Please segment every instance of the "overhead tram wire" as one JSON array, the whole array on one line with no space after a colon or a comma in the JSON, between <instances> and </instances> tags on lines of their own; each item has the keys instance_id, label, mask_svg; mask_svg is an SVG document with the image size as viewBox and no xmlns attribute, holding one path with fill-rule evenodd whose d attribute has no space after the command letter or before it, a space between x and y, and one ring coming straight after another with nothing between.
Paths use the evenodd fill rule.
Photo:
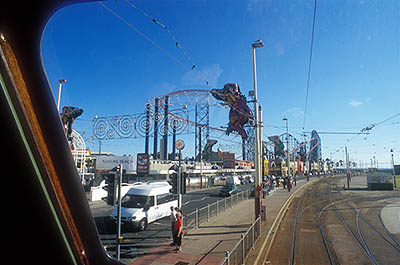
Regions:
<instances>
[{"instance_id":1,"label":"overhead tram wire","mask_svg":"<svg viewBox=\"0 0 400 265\"><path fill-rule=\"evenodd\" d=\"M161 26L167 32L171 38L175 43L176 48L178 48L182 53L189 63L190 65L191 70L195 70L204 77L204 78L206 82L206 86L209 86L209 83L206 77L196 66L191 57L190 57L182 46L177 39L174 33L164 24L144 11L133 4L128 0L125 0L125 2L144 16L153 22L157 25Z\"/></svg>"},{"instance_id":2,"label":"overhead tram wire","mask_svg":"<svg viewBox=\"0 0 400 265\"><path fill-rule=\"evenodd\" d=\"M172 55L167 51L160 46L146 35L124 19L113 10L106 5L100 1L98 3L102 6L112 14L123 22L140 35L148 41L154 46L160 50L169 57L177 63L181 65L185 68L187 68L187 65Z\"/></svg>"},{"instance_id":3,"label":"overhead tram wire","mask_svg":"<svg viewBox=\"0 0 400 265\"><path fill-rule=\"evenodd\" d=\"M374 128L381 125L386 122L398 116L400 116L400 113L398 113L386 118L380 122L376 123L372 123L372 124L360 130L360 132L355 135L355 136L350 139L347 139L346 144L338 148L338 151L344 148L348 143L352 141L356 138L361 135L369 134L371 133L370 131Z\"/></svg>"},{"instance_id":4,"label":"overhead tram wire","mask_svg":"<svg viewBox=\"0 0 400 265\"><path fill-rule=\"evenodd\" d=\"M193 62L190 56L188 56L184 49L179 44L175 36L169 28L152 17L142 10L138 8L127 0L126 1L127 3L138 11L143 15L152 21L156 24L160 25L163 29L167 31L170 36L175 42L176 47L180 49L191 65L191 70L195 70L205 78L207 88L214 88L209 86L209 83L206 77L196 66ZM164 49L149 37L131 24L113 10L102 2L98 2L102 7L106 9L112 14L123 22L140 35L148 41L154 46L160 50L176 62L181 65L185 68L187 68L187 65L172 55ZM209 127L212 129L222 131L220 128ZM204 90L204 89L200 91L204 91L208 92L211 90ZM171 113L169 113L173 116L177 118L177 116ZM173 92L167 95L173 94ZM163 105L160 106L163 107ZM189 122L191 121L186 121Z\"/></svg>"},{"instance_id":5,"label":"overhead tram wire","mask_svg":"<svg viewBox=\"0 0 400 265\"><path fill-rule=\"evenodd\" d=\"M368 132L374 128L381 125L386 122L400 115L400 113L396 113L398 114L395 114L387 118L382 121L377 123L373 123L366 127L361 130L363 132L368 131ZM397 123L393 123L391 124L395 124Z\"/></svg>"},{"instance_id":6,"label":"overhead tram wire","mask_svg":"<svg viewBox=\"0 0 400 265\"><path fill-rule=\"evenodd\" d=\"M317 0L314 0L314 10L313 17L312 32L310 49L309 62L308 73L307 84L306 95L304 112L303 127L303 132L305 128L305 127L307 111L309 94L310 83L311 75L312 58L313 52L314 35L315 31L316 10L317 8Z\"/></svg>"},{"instance_id":7,"label":"overhead tram wire","mask_svg":"<svg viewBox=\"0 0 400 265\"><path fill-rule=\"evenodd\" d=\"M192 69L195 69L196 66L195 65L191 58L186 52L183 48L179 43L174 34L166 25L162 23L158 20L157 19L152 17L144 11L139 8L131 3L129 0L125 0L125 2L129 4L131 7L135 9L144 16L149 19L157 25L161 26L164 30L166 30L169 35L174 42L175 42L175 46L182 51L183 54L189 62L191 66Z\"/></svg>"}]
</instances>

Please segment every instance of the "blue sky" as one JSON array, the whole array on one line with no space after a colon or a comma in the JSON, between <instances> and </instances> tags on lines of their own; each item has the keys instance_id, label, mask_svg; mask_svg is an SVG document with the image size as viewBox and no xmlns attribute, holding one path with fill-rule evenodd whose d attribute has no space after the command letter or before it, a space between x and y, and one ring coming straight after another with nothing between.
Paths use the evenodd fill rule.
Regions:
<instances>
[{"instance_id":1,"label":"blue sky","mask_svg":"<svg viewBox=\"0 0 400 265\"><path fill-rule=\"evenodd\" d=\"M61 9L52 16L44 32L42 42L42 53L43 61L53 93L57 95L57 80L65 78L67 82L63 88L61 105L70 105L82 108L86 111L73 125L87 140L93 135L91 119L96 115L107 116L138 113L143 112L144 105L148 98L186 89L206 89L205 80L212 87L222 88L226 82L238 82L245 96L252 88L252 72L251 41L262 39L266 47L257 50L257 68L259 100L263 108L264 138L285 132L283 117L287 115L291 133L300 140L305 114L305 130L358 132L370 124L376 124L400 112L400 2L396 0L375 1L337 0L318 0L317 7L308 107L305 113L305 105L314 1L310 0L188 1L130 1L138 8L167 26L196 66L196 70L191 70L191 64L175 44L168 32L123 0L103 2L128 23L143 33L162 49L158 48L98 3L75 4ZM337 135L321 135L323 146L323 157L330 157L336 160L343 159L343 146L347 144L352 160L368 162L375 156L382 166L389 167L390 151L393 147L396 160L400 162L400 115L373 128L369 136ZM102 141L102 151L111 151L117 154L135 154L144 150L144 139ZM212 108L211 124L223 126L227 123L228 110L219 108ZM233 144L241 139L224 137L219 142L222 149L240 152L240 147ZM182 136L187 143L184 153L193 156L193 134ZM91 140L86 144L93 150L98 150L98 142ZM213 137L221 138L221 132L212 132Z\"/></svg>"}]
</instances>

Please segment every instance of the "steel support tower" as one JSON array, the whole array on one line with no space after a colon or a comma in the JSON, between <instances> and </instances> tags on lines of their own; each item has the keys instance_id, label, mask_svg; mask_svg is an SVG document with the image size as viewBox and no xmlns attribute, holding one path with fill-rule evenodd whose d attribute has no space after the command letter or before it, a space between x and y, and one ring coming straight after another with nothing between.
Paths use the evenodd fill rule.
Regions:
<instances>
[{"instance_id":1,"label":"steel support tower","mask_svg":"<svg viewBox=\"0 0 400 265\"><path fill-rule=\"evenodd\" d=\"M246 126L245 129L246 132L248 137L242 142L243 146L242 147L242 158L243 160L254 161L254 144L255 138L254 127L252 126Z\"/></svg>"},{"instance_id":2,"label":"steel support tower","mask_svg":"<svg viewBox=\"0 0 400 265\"><path fill-rule=\"evenodd\" d=\"M208 93L206 97L197 97L195 103L195 158L200 159L200 152L202 152L203 148L207 142L210 133L209 122L210 99L210 95ZM199 131L202 129L202 132Z\"/></svg>"}]
</instances>

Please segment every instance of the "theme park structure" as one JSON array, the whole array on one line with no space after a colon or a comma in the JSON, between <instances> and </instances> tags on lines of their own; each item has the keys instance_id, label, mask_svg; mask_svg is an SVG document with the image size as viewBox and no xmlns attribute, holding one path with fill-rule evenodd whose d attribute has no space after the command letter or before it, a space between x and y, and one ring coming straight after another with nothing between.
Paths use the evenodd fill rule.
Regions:
<instances>
[{"instance_id":1,"label":"theme park structure","mask_svg":"<svg viewBox=\"0 0 400 265\"><path fill-rule=\"evenodd\" d=\"M194 135L194 151L193 160L207 161L223 165L223 161L233 149L241 145L241 154L237 155L237 160L251 166L254 159L254 120L252 111L247 104L252 100L248 101L241 92L238 83L226 83L222 89L191 89L175 91L162 96L148 98L143 113L105 117L96 117L93 121L93 137L99 141L114 139L139 138L145 138L144 153L151 155L153 159L170 160L177 160L175 142L178 135ZM317 133L314 129L309 140L299 141L289 133L270 137L263 142L264 174L272 174L281 175L287 172L285 161L287 157L286 140L289 136L289 152L291 173L301 173L322 169L321 150L321 140ZM151 138L153 138L153 152L150 152ZM216 152L211 149L220 142ZM226 127L222 125L224 120L228 120ZM169 140L171 141L170 152L168 152ZM228 149L228 152L223 152L222 149ZM224 145L224 141L229 143Z\"/></svg>"},{"instance_id":2,"label":"theme park structure","mask_svg":"<svg viewBox=\"0 0 400 265\"><path fill-rule=\"evenodd\" d=\"M72 128L72 126L77 117L83 114L83 110L76 107L68 106L64 106L60 114L60 118L64 127L65 134L68 141L70 145L71 152L81 181L83 185L85 181L86 167L86 145L85 141L81 135L77 131Z\"/></svg>"}]
</instances>

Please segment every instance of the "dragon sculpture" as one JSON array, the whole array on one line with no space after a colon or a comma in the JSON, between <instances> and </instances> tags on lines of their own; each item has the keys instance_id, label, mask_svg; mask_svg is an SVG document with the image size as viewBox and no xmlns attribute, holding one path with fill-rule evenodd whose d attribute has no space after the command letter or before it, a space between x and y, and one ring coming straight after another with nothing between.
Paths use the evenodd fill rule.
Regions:
<instances>
[{"instance_id":1,"label":"dragon sculpture","mask_svg":"<svg viewBox=\"0 0 400 265\"><path fill-rule=\"evenodd\" d=\"M253 115L250 109L247 104L247 101L245 96L241 94L239 86L237 83L226 83L222 89L212 89L211 93L213 97L224 102L230 106L229 118L229 122L228 127L226 130L226 134L229 135L233 131L235 131L241 135L242 139L247 139L247 134L243 127L250 120L248 119L253 119Z\"/></svg>"},{"instance_id":2,"label":"dragon sculpture","mask_svg":"<svg viewBox=\"0 0 400 265\"><path fill-rule=\"evenodd\" d=\"M217 160L218 160L218 156L217 153L212 151L213 146L217 143L217 140L208 139L206 144L202 152L202 159L206 161ZM198 160L198 157L195 159Z\"/></svg>"},{"instance_id":3,"label":"dragon sculpture","mask_svg":"<svg viewBox=\"0 0 400 265\"><path fill-rule=\"evenodd\" d=\"M69 142L72 142L72 125L75 119L83 113L83 109L75 108L77 107L68 106L64 106L62 109L62 114L61 112L60 117L62 121L67 138Z\"/></svg>"},{"instance_id":4,"label":"dragon sculpture","mask_svg":"<svg viewBox=\"0 0 400 265\"><path fill-rule=\"evenodd\" d=\"M284 146L282 142L279 137L280 136L271 136L267 138L274 143L274 152L276 157L284 157Z\"/></svg>"}]
</instances>

